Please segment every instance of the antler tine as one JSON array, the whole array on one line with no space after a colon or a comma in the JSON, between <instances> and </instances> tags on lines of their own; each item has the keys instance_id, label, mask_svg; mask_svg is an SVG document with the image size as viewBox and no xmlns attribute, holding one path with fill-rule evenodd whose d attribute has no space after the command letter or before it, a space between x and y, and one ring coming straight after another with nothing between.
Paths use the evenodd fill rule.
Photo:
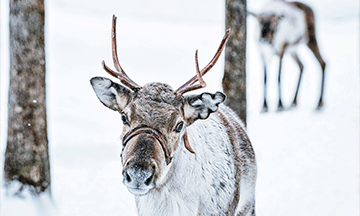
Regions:
<instances>
[{"instance_id":1,"label":"antler tine","mask_svg":"<svg viewBox=\"0 0 360 216\"><path fill-rule=\"evenodd\" d=\"M117 70L118 71L124 76L128 78L127 74L124 71L120 65L118 58L117 51L116 31L116 22L117 18L114 14L113 16L112 21L112 30L111 34L112 42L112 54L114 65Z\"/></svg>"},{"instance_id":2,"label":"antler tine","mask_svg":"<svg viewBox=\"0 0 360 216\"><path fill-rule=\"evenodd\" d=\"M206 87L206 84L202 77L202 76L201 72L199 68L198 57L198 50L196 50L195 55L196 72L197 76L197 80L199 80L201 87L204 88Z\"/></svg>"},{"instance_id":3,"label":"antler tine","mask_svg":"<svg viewBox=\"0 0 360 216\"><path fill-rule=\"evenodd\" d=\"M112 32L111 36L112 40L112 54L114 65L116 69L119 72L116 72L107 67L104 61L102 62L104 70L114 77L119 78L122 83L131 89L135 91L137 91L142 88L141 86L137 84L127 76L127 75L120 65L118 58L117 51L116 32L116 21L117 17L113 14L112 23Z\"/></svg>"},{"instance_id":4,"label":"antler tine","mask_svg":"<svg viewBox=\"0 0 360 216\"><path fill-rule=\"evenodd\" d=\"M126 77L122 76L117 72L114 71L107 66L104 61L102 61L103 67L103 69L111 75L119 79L124 85L128 87L134 91L137 91L141 89L143 87L139 86L130 79L129 79Z\"/></svg>"},{"instance_id":5,"label":"antler tine","mask_svg":"<svg viewBox=\"0 0 360 216\"><path fill-rule=\"evenodd\" d=\"M196 79L199 80L200 83L191 85L187 85L180 89L180 88L175 92L177 96L177 98L181 97L184 93L198 89L206 87L206 84L202 77L201 72L199 68L198 59L198 50L196 50L195 55L196 73Z\"/></svg>"},{"instance_id":6,"label":"antler tine","mask_svg":"<svg viewBox=\"0 0 360 216\"><path fill-rule=\"evenodd\" d=\"M202 76L206 74L215 64L219 58L222 52L229 37L230 33L230 29L227 29L225 34L221 42L217 51L211 61L200 71L199 70L198 62L197 57L197 50L195 56L196 60L197 74L184 84L175 91L175 93L179 99L184 93L197 89L204 87L205 82L202 80ZM193 84L198 81L201 83L195 85Z\"/></svg>"}]
</instances>

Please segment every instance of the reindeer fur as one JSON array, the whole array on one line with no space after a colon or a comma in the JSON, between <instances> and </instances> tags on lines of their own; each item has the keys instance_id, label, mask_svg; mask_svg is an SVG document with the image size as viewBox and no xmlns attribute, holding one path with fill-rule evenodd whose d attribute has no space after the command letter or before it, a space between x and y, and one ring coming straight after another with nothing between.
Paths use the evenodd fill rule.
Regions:
<instances>
[{"instance_id":1,"label":"reindeer fur","mask_svg":"<svg viewBox=\"0 0 360 216\"><path fill-rule=\"evenodd\" d=\"M167 215L171 216L196 215L255 215L255 196L256 166L254 153L244 128L241 122L234 112L224 105L220 105L219 110L212 114L208 119L196 121L191 126L187 127L189 140L196 154L191 154L184 148L183 139L180 140L179 148L174 154L173 162L169 166L168 174L159 186L144 196L136 196L136 202L139 215Z\"/></svg>"}]
</instances>

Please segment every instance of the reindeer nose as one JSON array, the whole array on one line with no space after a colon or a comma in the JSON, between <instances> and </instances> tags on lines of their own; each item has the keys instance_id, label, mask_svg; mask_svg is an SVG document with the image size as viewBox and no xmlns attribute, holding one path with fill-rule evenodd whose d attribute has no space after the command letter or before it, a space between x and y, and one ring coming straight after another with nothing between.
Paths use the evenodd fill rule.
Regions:
<instances>
[{"instance_id":1,"label":"reindeer nose","mask_svg":"<svg viewBox=\"0 0 360 216\"><path fill-rule=\"evenodd\" d=\"M138 165L134 165L134 166L127 168L124 172L124 184L128 187L130 187L134 189L139 189L146 188L152 185L154 181L154 174L155 168L150 169L150 170Z\"/></svg>"}]
</instances>

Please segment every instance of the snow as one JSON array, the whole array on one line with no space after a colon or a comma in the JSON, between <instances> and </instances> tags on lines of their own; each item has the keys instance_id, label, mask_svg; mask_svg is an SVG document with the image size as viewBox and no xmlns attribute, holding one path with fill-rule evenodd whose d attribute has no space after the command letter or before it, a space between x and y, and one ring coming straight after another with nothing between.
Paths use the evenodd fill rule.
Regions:
<instances>
[{"instance_id":1,"label":"snow","mask_svg":"<svg viewBox=\"0 0 360 216\"><path fill-rule=\"evenodd\" d=\"M121 120L118 114L104 107L97 99L89 83L92 76L108 76L100 66L103 59L111 67L111 50L110 31L112 14L118 15L118 48L120 63L131 78L141 85L151 81L167 82L175 88L181 85L195 74L194 53L198 48L200 68L211 59L224 33L224 1L207 0L157 1L92 1L48 0L46 4L46 20L48 113L52 187L52 199L46 194L38 199L27 196L23 199L8 198L2 188L0 215L60 215L73 216L86 215L136 215L134 199L122 183L120 156L120 142ZM324 108L321 112L314 111L318 101L320 86L320 66L310 51L305 47L301 47L301 58L305 67L299 94L297 108L278 113L276 109L277 103L277 61L275 57L268 79L268 102L270 113L260 114L263 97L263 73L256 41L257 27L255 18L248 18L247 80L248 84L248 132L256 153L258 165L258 178L256 188L256 209L258 215L359 215L359 11L359 2L355 0L337 1L315 1L305 0L315 10L317 34L320 50L327 64L324 103ZM7 94L9 62L8 51L8 1L3 0L1 6L1 166L6 145ZM282 82L284 107L289 107L294 94L299 70L291 57L285 55ZM205 78L207 85L205 91L214 92L221 89L221 77L224 63L222 58ZM248 0L248 8L256 12L265 1Z\"/></svg>"}]
</instances>

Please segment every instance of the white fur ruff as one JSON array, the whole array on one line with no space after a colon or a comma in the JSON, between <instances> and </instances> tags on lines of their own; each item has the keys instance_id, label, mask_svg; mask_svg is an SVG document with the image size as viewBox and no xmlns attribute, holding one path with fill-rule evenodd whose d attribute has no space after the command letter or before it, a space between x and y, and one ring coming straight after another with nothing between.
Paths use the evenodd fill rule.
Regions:
<instances>
[{"instance_id":1,"label":"white fur ruff","mask_svg":"<svg viewBox=\"0 0 360 216\"><path fill-rule=\"evenodd\" d=\"M238 209L235 211L241 211L249 205L254 203L254 194L256 174L256 165L253 159L248 161L248 165L241 168L243 174L240 179L236 179L236 170L234 158L232 154L231 145L225 126L220 121L219 112L214 112L207 120L199 120L187 128L189 140L195 154L191 153L184 148L183 140L179 141L181 146L174 154L173 161L169 166L167 179L162 179L160 184L146 195L136 197L136 202L139 215L144 216L184 216L207 215L224 215L229 208ZM233 199L235 190L240 190L240 203L230 203ZM235 181L240 181L239 188L235 186ZM240 156L246 160L246 155L240 152ZM229 112L228 108L221 105L220 110L225 109ZM241 122L236 116L237 121Z\"/></svg>"}]
</instances>

